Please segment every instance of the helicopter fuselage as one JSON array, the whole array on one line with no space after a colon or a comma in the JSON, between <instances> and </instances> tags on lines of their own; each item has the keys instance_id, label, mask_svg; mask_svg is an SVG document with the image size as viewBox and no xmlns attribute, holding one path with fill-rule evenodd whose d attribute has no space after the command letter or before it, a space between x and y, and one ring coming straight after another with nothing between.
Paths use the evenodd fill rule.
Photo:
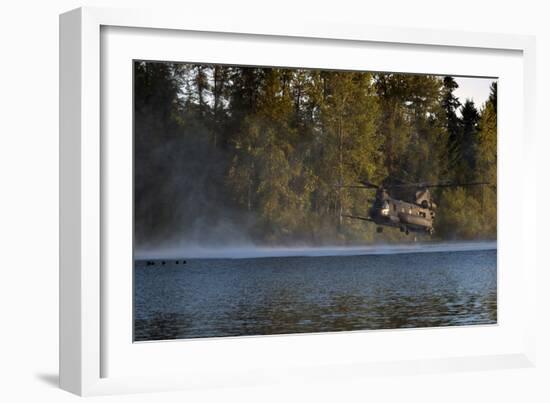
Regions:
<instances>
[{"instance_id":1,"label":"helicopter fuselage","mask_svg":"<svg viewBox=\"0 0 550 403\"><path fill-rule=\"evenodd\" d=\"M420 205L388 197L378 198L369 210L369 216L371 221L380 226L386 226L397 227L403 232L417 232L433 234L433 220L436 214L432 209L424 207Z\"/></svg>"}]
</instances>

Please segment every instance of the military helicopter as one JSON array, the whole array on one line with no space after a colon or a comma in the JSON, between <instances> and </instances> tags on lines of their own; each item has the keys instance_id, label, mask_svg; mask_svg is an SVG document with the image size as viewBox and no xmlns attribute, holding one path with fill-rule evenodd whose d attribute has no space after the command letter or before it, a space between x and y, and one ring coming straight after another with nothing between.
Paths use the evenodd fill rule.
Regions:
<instances>
[{"instance_id":1,"label":"military helicopter","mask_svg":"<svg viewBox=\"0 0 550 403\"><path fill-rule=\"evenodd\" d=\"M431 199L430 188L459 187L487 185L487 182L453 183L449 182L431 183L408 183L399 181L380 185L364 180L358 185L340 186L346 188L354 188L372 190L376 191L375 199L371 201L373 205L369 208L367 216L341 215L345 217L372 222L376 224L378 233L382 232L384 226L398 228L407 235L411 232L420 233L434 234L434 221L436 214L437 204Z\"/></svg>"}]
</instances>

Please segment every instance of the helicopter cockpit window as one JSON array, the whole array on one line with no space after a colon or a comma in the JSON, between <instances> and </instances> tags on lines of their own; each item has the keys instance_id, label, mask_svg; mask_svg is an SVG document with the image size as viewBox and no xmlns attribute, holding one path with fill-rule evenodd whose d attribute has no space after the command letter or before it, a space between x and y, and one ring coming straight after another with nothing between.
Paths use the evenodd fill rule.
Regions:
<instances>
[{"instance_id":1,"label":"helicopter cockpit window","mask_svg":"<svg viewBox=\"0 0 550 403\"><path fill-rule=\"evenodd\" d=\"M384 201L383 205L382 203L381 214L384 215L388 215L390 210L390 206L388 201Z\"/></svg>"}]
</instances>

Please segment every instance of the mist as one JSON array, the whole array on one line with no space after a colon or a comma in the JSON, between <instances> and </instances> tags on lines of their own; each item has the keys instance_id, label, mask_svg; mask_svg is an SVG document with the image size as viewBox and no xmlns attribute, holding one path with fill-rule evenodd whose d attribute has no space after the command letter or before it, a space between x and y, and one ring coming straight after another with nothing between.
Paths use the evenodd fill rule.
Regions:
<instances>
[{"instance_id":1,"label":"mist","mask_svg":"<svg viewBox=\"0 0 550 403\"><path fill-rule=\"evenodd\" d=\"M207 246L195 245L175 246L158 248L149 250L145 249L136 251L135 259L152 259L209 258L216 259L220 258L231 259L277 257L311 257L334 256L377 255L423 253L494 250L498 247L496 241L476 241L474 242L444 242L393 244L377 244L362 246L352 246L346 247L338 246L316 247L271 247L248 245L237 245L230 247L224 247L216 248Z\"/></svg>"}]
</instances>

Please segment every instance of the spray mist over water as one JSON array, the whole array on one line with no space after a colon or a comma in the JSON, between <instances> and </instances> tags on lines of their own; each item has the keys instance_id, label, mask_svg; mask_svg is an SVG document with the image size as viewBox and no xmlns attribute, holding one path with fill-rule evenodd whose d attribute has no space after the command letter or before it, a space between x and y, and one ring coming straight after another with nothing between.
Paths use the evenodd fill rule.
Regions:
<instances>
[{"instance_id":1,"label":"spray mist over water","mask_svg":"<svg viewBox=\"0 0 550 403\"><path fill-rule=\"evenodd\" d=\"M253 245L243 245L232 247L223 247L219 248L205 247L196 245L179 248L175 247L150 250L145 249L136 251L136 259L142 259L211 258L227 258L232 259L274 257L296 257L300 256L307 257L338 256L373 255L446 252L459 251L493 250L497 249L497 241L480 241L478 242L454 242L378 245L343 247L336 246L320 247L257 247Z\"/></svg>"}]
</instances>

